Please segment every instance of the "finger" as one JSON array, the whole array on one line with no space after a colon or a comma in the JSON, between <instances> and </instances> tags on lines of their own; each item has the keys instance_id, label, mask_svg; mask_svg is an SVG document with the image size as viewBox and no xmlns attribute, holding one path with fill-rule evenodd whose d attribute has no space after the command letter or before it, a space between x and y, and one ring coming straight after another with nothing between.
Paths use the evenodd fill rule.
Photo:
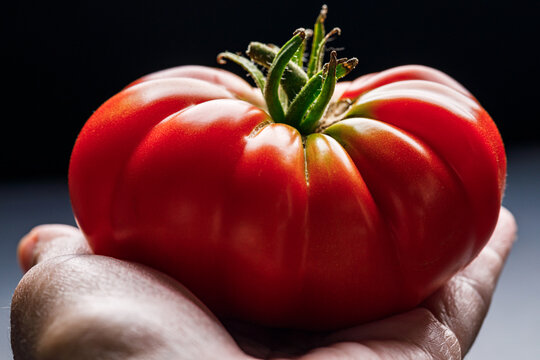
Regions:
<instances>
[{"instance_id":1,"label":"finger","mask_svg":"<svg viewBox=\"0 0 540 360\"><path fill-rule=\"evenodd\" d=\"M26 236L22 238L18 245L17 254L21 268L25 272L35 265L51 258L58 256L76 254L90 254L91 250L86 240L80 231L76 228L71 226L55 224L53 225L40 225L31 230Z\"/></svg>"},{"instance_id":2,"label":"finger","mask_svg":"<svg viewBox=\"0 0 540 360\"><path fill-rule=\"evenodd\" d=\"M502 208L496 228L489 242L476 259L468 266L454 277L442 288L429 298L424 304L435 316L440 321L453 331L459 341L463 355L469 350L477 335L488 310L496 285L516 236L517 228L515 220L510 212L506 209Z\"/></svg>"},{"instance_id":3,"label":"finger","mask_svg":"<svg viewBox=\"0 0 540 360\"><path fill-rule=\"evenodd\" d=\"M348 354L348 358L371 359L442 359L453 360L463 358L458 341L452 332L438 320L434 316L428 309L418 307L410 311L380 320L335 332L322 341L323 346L300 358L300 360L321 360L331 358L331 354Z\"/></svg>"},{"instance_id":4,"label":"finger","mask_svg":"<svg viewBox=\"0 0 540 360\"><path fill-rule=\"evenodd\" d=\"M492 249L500 256L503 261L505 261L511 250L513 244L517 238L517 225L515 219L509 210L503 207L502 206L497 227L493 236L486 246L487 247ZM503 269L499 269L499 271Z\"/></svg>"}]
</instances>

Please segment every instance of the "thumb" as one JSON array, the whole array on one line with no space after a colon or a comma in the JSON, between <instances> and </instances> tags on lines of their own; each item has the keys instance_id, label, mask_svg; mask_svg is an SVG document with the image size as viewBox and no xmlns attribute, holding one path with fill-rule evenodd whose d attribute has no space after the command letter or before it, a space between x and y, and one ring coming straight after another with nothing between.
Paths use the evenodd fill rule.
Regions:
<instances>
[{"instance_id":1,"label":"thumb","mask_svg":"<svg viewBox=\"0 0 540 360\"><path fill-rule=\"evenodd\" d=\"M56 224L42 225L36 227L20 240L17 251L18 260L23 271L26 272L31 268L39 263L58 256L75 254L73 255L91 254L92 252L86 240L80 230L72 226Z\"/></svg>"}]
</instances>

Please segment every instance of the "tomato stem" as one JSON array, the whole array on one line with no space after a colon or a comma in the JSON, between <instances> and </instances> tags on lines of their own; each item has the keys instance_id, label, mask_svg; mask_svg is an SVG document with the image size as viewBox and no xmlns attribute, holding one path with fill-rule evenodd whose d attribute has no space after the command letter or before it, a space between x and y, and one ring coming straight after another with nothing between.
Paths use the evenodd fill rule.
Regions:
<instances>
[{"instance_id":1,"label":"tomato stem","mask_svg":"<svg viewBox=\"0 0 540 360\"><path fill-rule=\"evenodd\" d=\"M234 62L244 68L253 79L258 87L263 91L264 91L266 80L262 72L257 68L255 64L248 59L239 55L234 54L229 52L223 52L218 55L217 60L219 64L225 64L226 60L230 60Z\"/></svg>"},{"instance_id":2,"label":"tomato stem","mask_svg":"<svg viewBox=\"0 0 540 360\"><path fill-rule=\"evenodd\" d=\"M308 80L307 74L304 71L301 66L291 60L286 66L286 67L281 80L281 84L290 101L294 99ZM253 42L249 44L246 54L256 63L268 69L270 68L279 50L259 42ZM298 52L292 58L293 61L295 56L297 56ZM306 39L308 34L306 30ZM302 44L299 48L299 51L302 47Z\"/></svg>"},{"instance_id":3,"label":"tomato stem","mask_svg":"<svg viewBox=\"0 0 540 360\"><path fill-rule=\"evenodd\" d=\"M304 116L315 101L320 95L323 88L324 71L320 70L318 73L311 77L307 83L291 104L286 114L286 123L291 124L297 127L300 123L304 122ZM343 58L338 60L337 59L336 72L336 80L342 78L355 68L358 62L357 58L349 59Z\"/></svg>"},{"instance_id":4,"label":"tomato stem","mask_svg":"<svg viewBox=\"0 0 540 360\"><path fill-rule=\"evenodd\" d=\"M320 72L311 77L307 83L291 104L286 115L286 123L296 126L302 121L309 108L317 98L322 90L323 78L322 70Z\"/></svg>"},{"instance_id":5,"label":"tomato stem","mask_svg":"<svg viewBox=\"0 0 540 360\"><path fill-rule=\"evenodd\" d=\"M350 59L345 58L339 59L337 61L336 74L336 78L339 79L349 74L357 65L359 61L356 57L354 57Z\"/></svg>"},{"instance_id":6,"label":"tomato stem","mask_svg":"<svg viewBox=\"0 0 540 360\"><path fill-rule=\"evenodd\" d=\"M222 63L226 60L231 60L244 68L254 80L258 87L262 90L268 111L275 122L288 124L296 128L305 135L317 130L331 100L337 80L348 74L359 63L356 58L338 60L336 52L332 50L329 63L323 65L325 45L332 36L340 34L341 30L337 28L332 29L327 35L323 26L327 13L327 8L325 4L321 10L315 24L313 32L302 28L295 31L292 38L280 48L274 45L257 42L251 42L246 53L250 59L228 52L221 53L218 57L218 62ZM308 37L312 37L311 51L306 73L302 67L304 63L303 59ZM256 65L269 69L266 78Z\"/></svg>"},{"instance_id":7,"label":"tomato stem","mask_svg":"<svg viewBox=\"0 0 540 360\"><path fill-rule=\"evenodd\" d=\"M316 59L317 62L316 67L319 71L321 69L323 65L325 46L326 44L333 35L341 35L341 29L337 27L331 30L321 41L318 47L318 53Z\"/></svg>"},{"instance_id":8,"label":"tomato stem","mask_svg":"<svg viewBox=\"0 0 540 360\"><path fill-rule=\"evenodd\" d=\"M308 113L298 126L299 131L303 134L308 134L312 132L317 128L319 120L321 119L332 97L337 79L336 77L337 55L335 51L331 51L330 61L323 71L325 77L323 83L321 92L311 107Z\"/></svg>"},{"instance_id":9,"label":"tomato stem","mask_svg":"<svg viewBox=\"0 0 540 360\"><path fill-rule=\"evenodd\" d=\"M328 9L326 5L323 5L314 26L312 43L311 52L308 64L307 70L307 74L310 78L317 73L320 69L319 67L321 63L319 56L321 52L320 47L325 45L323 41L325 34L324 22L326 18Z\"/></svg>"},{"instance_id":10,"label":"tomato stem","mask_svg":"<svg viewBox=\"0 0 540 360\"><path fill-rule=\"evenodd\" d=\"M305 30L302 28L295 31L294 35L279 51L276 55L268 72L266 84L264 90L264 97L270 114L275 122L285 122L285 114L283 106L287 104L282 104L279 97L279 88L282 76L285 69L302 43L305 37Z\"/></svg>"},{"instance_id":11,"label":"tomato stem","mask_svg":"<svg viewBox=\"0 0 540 360\"><path fill-rule=\"evenodd\" d=\"M313 35L313 31L310 29L306 29L306 36L302 44L293 57L292 61L298 65L301 69L303 67L304 57L305 50L307 46L307 42L309 38Z\"/></svg>"}]
</instances>

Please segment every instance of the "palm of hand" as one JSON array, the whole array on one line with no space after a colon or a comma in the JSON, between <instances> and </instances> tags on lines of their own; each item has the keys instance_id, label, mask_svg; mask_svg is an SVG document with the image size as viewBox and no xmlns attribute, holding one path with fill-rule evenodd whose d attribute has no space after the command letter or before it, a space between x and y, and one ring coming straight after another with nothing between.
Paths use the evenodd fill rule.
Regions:
<instances>
[{"instance_id":1,"label":"palm of hand","mask_svg":"<svg viewBox=\"0 0 540 360\"><path fill-rule=\"evenodd\" d=\"M199 301L180 284L160 273L140 265L91 254L87 244L78 230L67 226L51 225L38 227L20 242L19 255L22 266L28 271L16 290L12 305L12 343L15 359L252 359L369 359L461 359L470 348L486 314L496 283L515 236L516 226L510 213L503 208L494 236L478 258L418 307L408 312L367 324L330 333L314 333L269 329L229 321L221 322Z\"/></svg>"}]
</instances>

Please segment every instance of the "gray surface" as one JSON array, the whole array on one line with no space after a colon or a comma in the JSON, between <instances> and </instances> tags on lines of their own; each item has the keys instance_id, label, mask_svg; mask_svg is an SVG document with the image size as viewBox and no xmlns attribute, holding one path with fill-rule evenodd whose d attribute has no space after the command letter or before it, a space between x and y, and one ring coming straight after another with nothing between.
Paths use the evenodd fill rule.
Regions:
<instances>
[{"instance_id":1,"label":"gray surface","mask_svg":"<svg viewBox=\"0 0 540 360\"><path fill-rule=\"evenodd\" d=\"M18 266L16 256L16 250L18 239L29 231L33 226L44 223L63 223L74 224L66 184L61 182L40 182L30 182L15 184L0 184L0 266L1 270L0 285L0 359L12 359L9 334L9 307L12 294L22 274Z\"/></svg>"},{"instance_id":2,"label":"gray surface","mask_svg":"<svg viewBox=\"0 0 540 360\"><path fill-rule=\"evenodd\" d=\"M514 248L502 276L486 321L474 346L466 359L481 359L540 359L540 243L538 239L540 231L540 146L509 150L509 160L508 183L504 204L515 214L520 228L519 239ZM35 225L42 223L73 223L66 184L61 182L27 182L16 184L0 184L0 264L1 268L0 297L0 359L8 359L12 357L9 342L9 307L11 296L21 275L16 262L15 253L18 239Z\"/></svg>"},{"instance_id":3,"label":"gray surface","mask_svg":"<svg viewBox=\"0 0 540 360\"><path fill-rule=\"evenodd\" d=\"M507 186L503 204L513 212L518 224L518 240L515 244L502 275L492 303L490 311L482 329L467 359L505 359L536 360L540 359L540 223L540 146L509 150L508 159L509 164Z\"/></svg>"}]
</instances>

